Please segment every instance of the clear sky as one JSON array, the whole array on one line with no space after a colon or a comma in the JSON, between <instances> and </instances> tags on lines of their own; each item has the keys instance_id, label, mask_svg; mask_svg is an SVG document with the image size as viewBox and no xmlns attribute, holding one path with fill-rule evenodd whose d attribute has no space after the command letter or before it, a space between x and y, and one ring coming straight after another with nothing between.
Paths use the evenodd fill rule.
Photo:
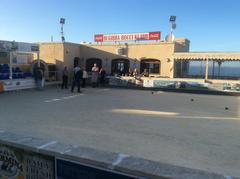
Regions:
<instances>
[{"instance_id":1,"label":"clear sky","mask_svg":"<svg viewBox=\"0 0 240 179\"><path fill-rule=\"evenodd\" d=\"M94 34L101 33L123 33L134 32L157 31L161 31L163 39L169 31L169 25L168 21L170 15L177 15L177 28L175 32L175 37L187 37L191 42L191 51L240 51L240 0L37 0L0 0L0 40L11 40L27 42L43 42L50 41L52 35L55 42L60 40L60 31L59 18L62 17L66 18L65 31L65 35L66 41L78 43L82 41L92 42Z\"/></svg>"}]
</instances>

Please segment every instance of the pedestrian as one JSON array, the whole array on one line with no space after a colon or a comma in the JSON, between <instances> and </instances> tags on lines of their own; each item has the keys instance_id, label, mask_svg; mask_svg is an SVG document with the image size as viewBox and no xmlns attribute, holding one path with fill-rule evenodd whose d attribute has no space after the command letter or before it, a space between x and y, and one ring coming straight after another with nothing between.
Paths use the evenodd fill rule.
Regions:
<instances>
[{"instance_id":1,"label":"pedestrian","mask_svg":"<svg viewBox=\"0 0 240 179\"><path fill-rule=\"evenodd\" d=\"M83 74L83 73L80 67L79 66L78 64L74 69L73 72L74 72L73 76L73 80L72 85L71 92L74 92L74 89L77 84L78 92L79 93L81 93L80 89L80 85Z\"/></svg>"},{"instance_id":2,"label":"pedestrian","mask_svg":"<svg viewBox=\"0 0 240 179\"><path fill-rule=\"evenodd\" d=\"M141 76L148 77L149 77L149 74L148 69L144 69L144 71L141 75Z\"/></svg>"},{"instance_id":3,"label":"pedestrian","mask_svg":"<svg viewBox=\"0 0 240 179\"><path fill-rule=\"evenodd\" d=\"M98 79L99 69L97 66L96 62L92 68L92 76L91 80L92 84L92 87L97 87L98 83Z\"/></svg>"},{"instance_id":4,"label":"pedestrian","mask_svg":"<svg viewBox=\"0 0 240 179\"><path fill-rule=\"evenodd\" d=\"M63 88L68 89L68 72L69 74L67 66L65 66L62 72L62 83L61 88L63 89L65 89Z\"/></svg>"},{"instance_id":5,"label":"pedestrian","mask_svg":"<svg viewBox=\"0 0 240 179\"><path fill-rule=\"evenodd\" d=\"M105 82L106 72L104 69L105 68L101 68L99 73L100 77L100 84L103 86L105 86Z\"/></svg>"},{"instance_id":6,"label":"pedestrian","mask_svg":"<svg viewBox=\"0 0 240 179\"><path fill-rule=\"evenodd\" d=\"M86 82L88 78L88 74L85 68L83 70L82 86L84 89L86 86Z\"/></svg>"},{"instance_id":7,"label":"pedestrian","mask_svg":"<svg viewBox=\"0 0 240 179\"><path fill-rule=\"evenodd\" d=\"M128 76L132 77L133 75L133 71L130 67L129 70Z\"/></svg>"},{"instance_id":8,"label":"pedestrian","mask_svg":"<svg viewBox=\"0 0 240 179\"><path fill-rule=\"evenodd\" d=\"M139 74L137 68L135 68L133 72L133 75L135 78L139 76Z\"/></svg>"},{"instance_id":9,"label":"pedestrian","mask_svg":"<svg viewBox=\"0 0 240 179\"><path fill-rule=\"evenodd\" d=\"M44 73L42 69L40 68L42 67L36 67L36 69L34 71L34 76L36 84L36 86L38 90L42 90L44 85Z\"/></svg>"}]
</instances>

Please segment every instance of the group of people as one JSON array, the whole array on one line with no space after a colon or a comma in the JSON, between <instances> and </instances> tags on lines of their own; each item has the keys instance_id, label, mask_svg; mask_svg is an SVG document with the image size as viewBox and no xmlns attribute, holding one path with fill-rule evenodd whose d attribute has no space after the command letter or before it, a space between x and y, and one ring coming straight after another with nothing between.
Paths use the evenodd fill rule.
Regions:
<instances>
[{"instance_id":1,"label":"group of people","mask_svg":"<svg viewBox=\"0 0 240 179\"><path fill-rule=\"evenodd\" d=\"M80 87L85 88L86 86L87 81L88 77L88 74L85 68L81 69L79 65L76 65L73 70L73 77L72 81L71 92L74 92L75 87L77 86L77 90L80 94L81 92ZM91 70L92 74L91 75L91 81L92 87L97 87L100 81L100 84L105 85L105 81L106 73L104 69L102 67L99 71L99 67L96 65L98 64L94 64ZM67 66L65 66L62 72L62 83L61 88L64 89L68 89L69 73Z\"/></svg>"},{"instance_id":2,"label":"group of people","mask_svg":"<svg viewBox=\"0 0 240 179\"><path fill-rule=\"evenodd\" d=\"M139 78L143 76L145 77L149 77L149 74L148 69L143 69L145 70L141 73L140 74L138 70L137 69L137 68L132 69L130 68L128 73L118 73L118 75L123 76L128 76L136 78Z\"/></svg>"},{"instance_id":3,"label":"group of people","mask_svg":"<svg viewBox=\"0 0 240 179\"><path fill-rule=\"evenodd\" d=\"M73 76L71 88L71 92L74 92L75 87L77 87L77 92L81 93L80 87L85 88L88 80L88 74L85 68L81 69L79 65L76 65L73 70ZM98 87L99 83L103 86L105 85L106 73L106 72L103 68L99 68L95 62L91 70L91 83L93 88ZM37 67L34 71L34 75L36 83L37 89L42 90L44 85L44 72L42 68L41 67ZM64 89L68 89L69 73L67 66L65 66L62 72L62 83L61 88ZM128 75L133 77L137 79L141 78L141 76L147 76L149 75L146 69L144 71L141 75L136 68L133 70L129 69L129 73Z\"/></svg>"}]
</instances>

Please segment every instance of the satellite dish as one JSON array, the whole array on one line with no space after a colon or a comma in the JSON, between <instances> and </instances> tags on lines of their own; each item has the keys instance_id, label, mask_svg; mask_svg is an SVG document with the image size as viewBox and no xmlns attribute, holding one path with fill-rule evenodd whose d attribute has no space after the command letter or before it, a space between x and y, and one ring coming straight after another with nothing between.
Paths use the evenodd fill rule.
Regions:
<instances>
[{"instance_id":1,"label":"satellite dish","mask_svg":"<svg viewBox=\"0 0 240 179\"><path fill-rule=\"evenodd\" d=\"M175 40L175 36L171 33L170 33L165 37L165 41L169 42L173 42Z\"/></svg>"}]
</instances>

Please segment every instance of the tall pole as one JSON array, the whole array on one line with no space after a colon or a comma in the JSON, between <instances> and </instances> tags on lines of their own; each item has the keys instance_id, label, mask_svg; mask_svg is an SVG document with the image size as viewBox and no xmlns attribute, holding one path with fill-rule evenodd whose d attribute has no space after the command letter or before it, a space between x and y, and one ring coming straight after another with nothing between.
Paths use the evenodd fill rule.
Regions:
<instances>
[{"instance_id":1,"label":"tall pole","mask_svg":"<svg viewBox=\"0 0 240 179\"><path fill-rule=\"evenodd\" d=\"M212 74L212 78L214 78L215 66L215 61L213 61L213 65Z\"/></svg>"},{"instance_id":2,"label":"tall pole","mask_svg":"<svg viewBox=\"0 0 240 179\"><path fill-rule=\"evenodd\" d=\"M12 41L11 46L9 49L9 54L10 52L9 56L10 55L9 63L10 69L9 70L10 74L9 75L9 79L12 80L13 78L13 74L12 67L13 63L12 65L13 61L12 61L14 57L14 51L16 50L16 46L15 41Z\"/></svg>"},{"instance_id":3,"label":"tall pole","mask_svg":"<svg viewBox=\"0 0 240 179\"><path fill-rule=\"evenodd\" d=\"M65 42L65 39L63 30L63 26L65 23L65 18L60 18L61 30L61 38L62 42Z\"/></svg>"},{"instance_id":4,"label":"tall pole","mask_svg":"<svg viewBox=\"0 0 240 179\"><path fill-rule=\"evenodd\" d=\"M63 31L63 22L61 25L61 33L62 43L64 41L63 36L64 38Z\"/></svg>"},{"instance_id":5,"label":"tall pole","mask_svg":"<svg viewBox=\"0 0 240 179\"><path fill-rule=\"evenodd\" d=\"M201 59L200 64L200 77L202 78L203 75L202 70L202 63L203 61Z\"/></svg>"},{"instance_id":6,"label":"tall pole","mask_svg":"<svg viewBox=\"0 0 240 179\"><path fill-rule=\"evenodd\" d=\"M218 79L220 76L220 70L222 62L220 61L218 61Z\"/></svg>"},{"instance_id":7,"label":"tall pole","mask_svg":"<svg viewBox=\"0 0 240 179\"><path fill-rule=\"evenodd\" d=\"M209 59L207 57L206 61L206 65L205 74L205 81L208 80L208 65Z\"/></svg>"},{"instance_id":8,"label":"tall pole","mask_svg":"<svg viewBox=\"0 0 240 179\"><path fill-rule=\"evenodd\" d=\"M12 62L13 56L13 52L11 49L10 54L10 59L9 64L10 68L9 71L10 69L9 79L12 80L13 79L12 76L13 76L12 69Z\"/></svg>"},{"instance_id":9,"label":"tall pole","mask_svg":"<svg viewBox=\"0 0 240 179\"><path fill-rule=\"evenodd\" d=\"M171 25L170 30L170 37L169 38L171 39L167 39L172 42L174 41L173 34L173 30L176 29L176 22L175 24L176 20L176 16L170 16L169 23L170 21L170 27Z\"/></svg>"}]
</instances>

